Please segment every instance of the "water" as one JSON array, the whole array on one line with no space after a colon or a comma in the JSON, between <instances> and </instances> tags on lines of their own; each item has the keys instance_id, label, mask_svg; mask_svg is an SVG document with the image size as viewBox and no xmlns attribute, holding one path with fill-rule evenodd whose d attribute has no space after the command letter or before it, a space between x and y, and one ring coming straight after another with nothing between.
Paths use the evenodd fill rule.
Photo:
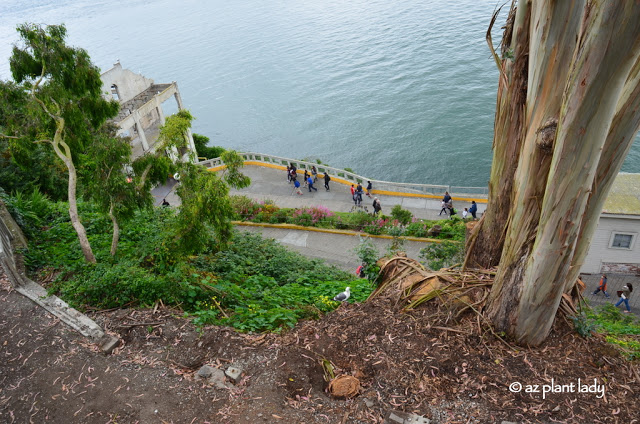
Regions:
<instances>
[{"instance_id":1,"label":"water","mask_svg":"<svg viewBox=\"0 0 640 424\"><path fill-rule=\"evenodd\" d=\"M214 145L301 159L312 158L337 167L348 167L367 177L396 181L485 187L489 177L497 79L497 70L484 39L496 0L349 0L280 0L264 1L180 0L1 0L0 5L0 78L9 79L8 62L12 43L17 41L16 25L26 21L50 24L66 23L69 43L86 49L100 69L107 70L118 58L123 66L160 82L177 81L187 108L197 117L193 131L210 137ZM636 142L622 170L640 173L640 148ZM496 30L494 41L501 39Z\"/></svg>"}]
</instances>

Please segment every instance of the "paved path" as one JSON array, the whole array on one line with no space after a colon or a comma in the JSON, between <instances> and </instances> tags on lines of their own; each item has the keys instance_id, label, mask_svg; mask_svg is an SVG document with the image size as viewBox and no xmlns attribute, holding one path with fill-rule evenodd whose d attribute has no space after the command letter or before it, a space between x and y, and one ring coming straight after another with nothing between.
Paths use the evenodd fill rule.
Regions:
<instances>
[{"instance_id":1,"label":"paved path","mask_svg":"<svg viewBox=\"0 0 640 424\"><path fill-rule=\"evenodd\" d=\"M238 231L257 232L268 238L274 239L283 245L308 257L320 258L331 264L349 272L354 272L360 262L354 250L360 242L360 237L346 235L308 231L274 228L253 227L237 226ZM419 260L419 250L425 246L425 242L405 241L403 246L408 257ZM376 247L381 256L386 252L392 241L388 239L369 238Z\"/></svg>"},{"instance_id":2,"label":"paved path","mask_svg":"<svg viewBox=\"0 0 640 424\"><path fill-rule=\"evenodd\" d=\"M252 184L248 187L241 190L232 189L230 194L242 194L259 201L267 199L273 200L277 206L290 208L321 205L337 212L349 212L354 205L350 192L350 186L331 181L330 185L331 191L325 191L323 180L319 177L316 184L318 191L309 192L307 188L302 187L303 191L303 196L296 195L293 190L293 184L287 183L285 171L265 167L249 165L243 168L242 172L251 178ZM392 208L397 204L410 211L416 218L435 220L446 217L437 215L441 209L440 199L379 195L373 194L380 199L382 207L382 213L389 215ZM154 188L153 193L158 205L165 196L171 205L179 205L179 199L169 185ZM457 201L454 196L453 200L454 208L458 211L459 217L464 208L471 206L469 201ZM373 199L364 196L362 204L371 212ZM485 209L486 205L478 202L478 218ZM302 175L299 175L299 179L302 184Z\"/></svg>"},{"instance_id":3,"label":"paved path","mask_svg":"<svg viewBox=\"0 0 640 424\"><path fill-rule=\"evenodd\" d=\"M593 306L602 305L606 303L617 303L619 298L616 294L617 290L622 290L623 286L629 283L633 285L634 290L629 298L629 302L631 310L634 314L640 314L640 277L632 275L616 274L607 274L608 279L607 286L607 291L610 297L606 298L601 292L596 295L591 294L598 287L601 276L600 274L583 274L582 278L587 286L584 295L585 299ZM625 310L624 303L619 306L620 310Z\"/></svg>"}]
</instances>

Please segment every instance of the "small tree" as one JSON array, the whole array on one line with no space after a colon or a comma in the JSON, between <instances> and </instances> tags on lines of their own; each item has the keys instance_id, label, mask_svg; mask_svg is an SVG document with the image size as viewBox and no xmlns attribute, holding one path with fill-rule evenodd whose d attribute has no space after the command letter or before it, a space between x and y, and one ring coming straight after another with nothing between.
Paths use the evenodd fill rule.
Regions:
<instances>
[{"instance_id":1,"label":"small tree","mask_svg":"<svg viewBox=\"0 0 640 424\"><path fill-rule=\"evenodd\" d=\"M137 209L150 206L154 203L149 189L137 190L138 177L133 172L125 172L130 166L132 148L129 139L115 136L115 132L101 134L96 138L96 142L91 145L83 161L82 179L86 198L93 200L112 221L113 229L110 254L115 257L120 233L120 222L131 218Z\"/></svg>"},{"instance_id":2,"label":"small tree","mask_svg":"<svg viewBox=\"0 0 640 424\"><path fill-rule=\"evenodd\" d=\"M17 29L22 39L22 47L14 46L10 62L12 75L16 83L29 93L26 106L28 114L9 123L2 132L5 136L22 143L31 142L49 144L57 156L64 164L68 173L68 184L67 191L71 223L77 234L85 259L89 262L96 261L85 231L78 214L76 194L77 182L76 162L79 154L89 146L93 139L93 134L106 120L115 116L119 107L117 102L104 100L101 95L102 84L99 69L93 64L85 50L67 46L65 42L66 32L64 25L54 25L43 27L33 24L22 24Z\"/></svg>"}]
</instances>

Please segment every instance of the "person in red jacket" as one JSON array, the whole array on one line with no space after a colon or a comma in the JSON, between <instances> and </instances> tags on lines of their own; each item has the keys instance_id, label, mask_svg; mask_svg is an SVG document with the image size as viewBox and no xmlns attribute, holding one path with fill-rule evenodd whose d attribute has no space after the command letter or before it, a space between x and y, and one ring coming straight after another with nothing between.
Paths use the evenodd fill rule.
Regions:
<instances>
[{"instance_id":1,"label":"person in red jacket","mask_svg":"<svg viewBox=\"0 0 640 424\"><path fill-rule=\"evenodd\" d=\"M600 281L599 285L596 290L591 294L595 295L597 294L601 291L603 292L606 298L610 297L608 293L606 292L607 282L607 278L605 274L603 274Z\"/></svg>"}]
</instances>

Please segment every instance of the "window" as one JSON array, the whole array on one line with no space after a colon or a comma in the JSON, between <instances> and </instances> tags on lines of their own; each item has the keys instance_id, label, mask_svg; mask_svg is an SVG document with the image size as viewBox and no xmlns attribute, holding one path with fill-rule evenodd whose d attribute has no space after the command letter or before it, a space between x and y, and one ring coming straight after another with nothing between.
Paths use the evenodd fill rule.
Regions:
<instances>
[{"instance_id":1,"label":"window","mask_svg":"<svg viewBox=\"0 0 640 424\"><path fill-rule=\"evenodd\" d=\"M631 233L612 233L612 237L610 243L610 248L621 249L632 249L635 237L635 234Z\"/></svg>"},{"instance_id":2,"label":"window","mask_svg":"<svg viewBox=\"0 0 640 424\"><path fill-rule=\"evenodd\" d=\"M114 100L119 101L119 94L117 85L113 84L110 88L111 88L111 93L113 97Z\"/></svg>"}]
</instances>

